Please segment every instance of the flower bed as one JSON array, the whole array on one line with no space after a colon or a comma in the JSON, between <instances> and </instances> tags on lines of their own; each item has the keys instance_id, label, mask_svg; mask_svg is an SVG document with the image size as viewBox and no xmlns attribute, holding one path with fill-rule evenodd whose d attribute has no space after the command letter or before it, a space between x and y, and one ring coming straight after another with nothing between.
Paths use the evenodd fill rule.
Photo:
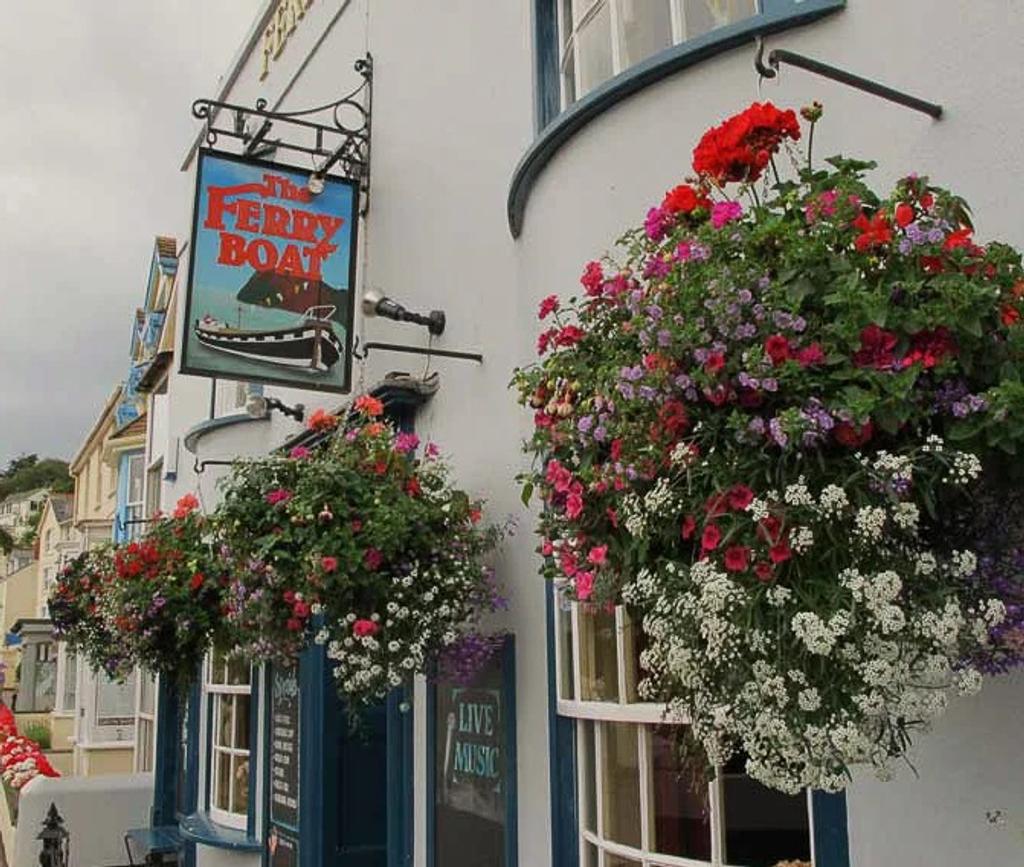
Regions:
<instances>
[{"instance_id":1,"label":"flower bed","mask_svg":"<svg viewBox=\"0 0 1024 867\"><path fill-rule=\"evenodd\" d=\"M17 802L16 793L32 779L38 776L59 777L60 775L52 766L36 742L18 733L14 717L10 709L3 704L0 708L0 776L8 793L8 803L12 818L12 825L17 821Z\"/></svg>"},{"instance_id":2,"label":"flower bed","mask_svg":"<svg viewBox=\"0 0 1024 867\"><path fill-rule=\"evenodd\" d=\"M417 455L420 443L414 434L397 432L378 419L384 409L378 400L364 395L330 444L315 452L296 447L287 459L274 457L238 463L224 486L224 498L215 518L224 552L233 561L233 579L227 597L227 616L244 657L287 661L312 641L326 644L339 690L355 705L377 702L415 673L424 671L442 649L456 647L482 614L499 602L483 556L497 542L497 530L482 526L480 505L450 485L448 468L432 444ZM310 422L320 430L341 428L341 419L320 412Z\"/></svg>"},{"instance_id":3,"label":"flower bed","mask_svg":"<svg viewBox=\"0 0 1024 867\"><path fill-rule=\"evenodd\" d=\"M911 734L944 712L950 692L976 692L983 671L1004 670L1024 660L1020 533L1024 510L1008 492L1016 476L1013 456L1024 439L1024 331L1019 324L1024 283L1019 254L1006 244L974 242L967 206L959 197L912 175L881 197L864 180L873 164L838 158L817 169L792 146L803 135L795 112L758 104L707 133L694 151L695 178L673 189L619 245L621 260L588 263L579 298L544 298L538 362L515 375L522 401L535 411L531 449L541 464L524 479L526 496L538 489L546 507L540 522L546 576L568 578L578 599L624 600L636 610L648 639L643 696L666 702L673 717L689 721L712 766L745 753L750 776L784 791L842 788L855 764L871 763L883 778L907 751ZM999 504L1013 533L995 534L980 503ZM794 166L794 179L782 181L776 165L784 154ZM822 110L815 104L802 112L812 132Z\"/></svg>"}]
</instances>

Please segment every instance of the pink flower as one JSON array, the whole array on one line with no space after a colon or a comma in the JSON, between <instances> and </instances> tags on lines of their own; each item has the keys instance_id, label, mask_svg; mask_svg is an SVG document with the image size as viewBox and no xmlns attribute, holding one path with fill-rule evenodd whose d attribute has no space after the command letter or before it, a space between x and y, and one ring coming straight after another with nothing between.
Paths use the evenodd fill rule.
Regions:
<instances>
[{"instance_id":1,"label":"pink flower","mask_svg":"<svg viewBox=\"0 0 1024 867\"><path fill-rule=\"evenodd\" d=\"M712 206L711 219L712 224L716 229L720 229L728 223L739 219L743 213L743 208L740 203L732 201L726 201L724 202L717 202Z\"/></svg>"},{"instance_id":2,"label":"pink flower","mask_svg":"<svg viewBox=\"0 0 1024 867\"><path fill-rule=\"evenodd\" d=\"M559 300L557 295L549 295L540 302L538 313L538 319L542 320L552 313L559 309Z\"/></svg>"},{"instance_id":3,"label":"pink flower","mask_svg":"<svg viewBox=\"0 0 1024 867\"><path fill-rule=\"evenodd\" d=\"M372 571L377 571L383 560L383 554L377 549L372 547L367 549L364 555L364 564Z\"/></svg>"},{"instance_id":4,"label":"pink flower","mask_svg":"<svg viewBox=\"0 0 1024 867\"><path fill-rule=\"evenodd\" d=\"M584 504L582 496L578 494L570 494L566 501L566 516L571 520L575 520L583 512Z\"/></svg>"},{"instance_id":5,"label":"pink flower","mask_svg":"<svg viewBox=\"0 0 1024 867\"><path fill-rule=\"evenodd\" d=\"M435 443L431 442L425 446L425 457L432 459L438 457L440 453L439 447Z\"/></svg>"},{"instance_id":6,"label":"pink flower","mask_svg":"<svg viewBox=\"0 0 1024 867\"><path fill-rule=\"evenodd\" d=\"M606 545L592 547L588 555L588 562L596 566L604 565L607 561L607 556L608 546Z\"/></svg>"},{"instance_id":7,"label":"pink flower","mask_svg":"<svg viewBox=\"0 0 1024 867\"><path fill-rule=\"evenodd\" d=\"M574 584L577 598L582 601L586 600L592 595L594 579L593 573L589 572L579 572L575 575Z\"/></svg>"},{"instance_id":8,"label":"pink flower","mask_svg":"<svg viewBox=\"0 0 1024 867\"><path fill-rule=\"evenodd\" d=\"M746 509L754 499L754 493L749 487L741 483L737 483L727 493L730 507L738 512Z\"/></svg>"},{"instance_id":9,"label":"pink flower","mask_svg":"<svg viewBox=\"0 0 1024 867\"><path fill-rule=\"evenodd\" d=\"M595 261L590 261L586 266L580 281L586 290L586 294L590 296L595 296L600 294L602 284L604 280L604 276L602 267L600 263Z\"/></svg>"},{"instance_id":10,"label":"pink flower","mask_svg":"<svg viewBox=\"0 0 1024 867\"><path fill-rule=\"evenodd\" d=\"M338 558L331 556L325 556L321 558L321 566L326 573L331 573L335 572L338 566Z\"/></svg>"},{"instance_id":11,"label":"pink flower","mask_svg":"<svg viewBox=\"0 0 1024 867\"><path fill-rule=\"evenodd\" d=\"M825 362L825 355L819 343L813 343L797 351L796 359L802 367L813 366Z\"/></svg>"},{"instance_id":12,"label":"pink flower","mask_svg":"<svg viewBox=\"0 0 1024 867\"><path fill-rule=\"evenodd\" d=\"M414 451L419 445L419 437L414 433L401 432L396 436L394 446L395 450L401 453L408 453Z\"/></svg>"},{"instance_id":13,"label":"pink flower","mask_svg":"<svg viewBox=\"0 0 1024 867\"><path fill-rule=\"evenodd\" d=\"M717 548L721 540L722 535L720 529L713 524L706 525L702 534L701 546L704 551L709 551Z\"/></svg>"},{"instance_id":14,"label":"pink flower","mask_svg":"<svg viewBox=\"0 0 1024 867\"><path fill-rule=\"evenodd\" d=\"M545 538L542 542L541 549L541 554L544 556L551 556L554 552L554 546L550 539Z\"/></svg>"},{"instance_id":15,"label":"pink flower","mask_svg":"<svg viewBox=\"0 0 1024 867\"><path fill-rule=\"evenodd\" d=\"M302 601L296 601L293 607L293 614L297 617L304 619L308 617L310 613L310 606L306 603Z\"/></svg>"},{"instance_id":16,"label":"pink flower","mask_svg":"<svg viewBox=\"0 0 1024 867\"><path fill-rule=\"evenodd\" d=\"M303 446L294 446L289 453L289 457L294 460L302 460L310 457L312 453L311 450Z\"/></svg>"},{"instance_id":17,"label":"pink flower","mask_svg":"<svg viewBox=\"0 0 1024 867\"><path fill-rule=\"evenodd\" d=\"M188 493L183 496L177 501L175 509L172 516L177 519L183 519L194 510L198 509L200 504L198 499L194 494Z\"/></svg>"},{"instance_id":18,"label":"pink flower","mask_svg":"<svg viewBox=\"0 0 1024 867\"><path fill-rule=\"evenodd\" d=\"M739 572L745 571L749 566L750 548L740 545L731 545L725 551L724 562L725 566L728 571Z\"/></svg>"},{"instance_id":19,"label":"pink flower","mask_svg":"<svg viewBox=\"0 0 1024 867\"><path fill-rule=\"evenodd\" d=\"M353 635L358 638L375 635L379 630L378 623L368 619L357 619L353 624Z\"/></svg>"},{"instance_id":20,"label":"pink flower","mask_svg":"<svg viewBox=\"0 0 1024 867\"><path fill-rule=\"evenodd\" d=\"M292 492L282 488L278 488L267 493L265 498L267 503L271 505L276 505L288 502L293 496Z\"/></svg>"}]
</instances>

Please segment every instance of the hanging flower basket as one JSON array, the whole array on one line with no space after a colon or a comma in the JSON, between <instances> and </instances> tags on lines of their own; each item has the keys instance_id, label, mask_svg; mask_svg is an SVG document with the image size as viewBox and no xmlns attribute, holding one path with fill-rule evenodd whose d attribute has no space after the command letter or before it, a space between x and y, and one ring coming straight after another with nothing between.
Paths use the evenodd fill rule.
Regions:
<instances>
[{"instance_id":1,"label":"hanging flower basket","mask_svg":"<svg viewBox=\"0 0 1024 867\"><path fill-rule=\"evenodd\" d=\"M184 689L196 678L204 655L212 646L224 644L223 595L227 581L225 569L210 547L208 522L198 511L199 502L192 494L180 499L172 515L155 518L139 541L86 553L60 575L49 604L58 634L86 656L92 664L116 678L124 679L138 666L158 674Z\"/></svg>"},{"instance_id":2,"label":"hanging flower basket","mask_svg":"<svg viewBox=\"0 0 1024 867\"><path fill-rule=\"evenodd\" d=\"M101 614L100 602L114 580L113 546L103 545L79 554L59 572L48 601L48 607L56 636L88 661L91 666L115 677L132 667L124 644Z\"/></svg>"},{"instance_id":3,"label":"hanging flower basket","mask_svg":"<svg viewBox=\"0 0 1024 867\"><path fill-rule=\"evenodd\" d=\"M313 640L326 645L339 691L355 705L377 702L415 673L423 673L439 651L454 645L499 601L484 556L498 540L497 530L480 525L480 505L450 485L448 468L431 444L418 457L419 441L413 433L399 433L378 419L384 409L378 400L364 395L331 443L315 452L296 447L287 458L273 457L238 463L224 485L224 496L216 517L224 552L232 560L234 577L227 597L227 612L241 655L270 660L290 660ZM320 412L312 422L320 429L341 428L340 419Z\"/></svg>"},{"instance_id":4,"label":"hanging flower basket","mask_svg":"<svg viewBox=\"0 0 1024 867\"><path fill-rule=\"evenodd\" d=\"M880 197L864 177L874 164L836 158L815 169L792 145L803 136L796 114L765 104L750 108L707 133L694 151L695 178L675 188L619 244L619 260L587 264L580 298L543 300L538 362L515 376L522 400L536 412L530 449L540 463L524 480L526 496L537 489L546 507L540 523L546 576L567 578L578 599L623 600L634 608L646 634L644 698L666 702L671 717L689 721L712 766L744 753L749 775L782 791L843 788L856 764L872 764L883 778L906 753L912 733L943 713L951 692L974 692L986 670L1003 670L1024 660L1020 538L1024 509L1008 491L1017 476L1014 456L1024 440L1024 331L1020 322L1024 280L1018 251L1002 243L977 244L964 200L914 175ZM812 134L821 106L802 111ZM779 162L793 163L792 178L781 179ZM1001 509L1002 529L988 518Z\"/></svg>"}]
</instances>

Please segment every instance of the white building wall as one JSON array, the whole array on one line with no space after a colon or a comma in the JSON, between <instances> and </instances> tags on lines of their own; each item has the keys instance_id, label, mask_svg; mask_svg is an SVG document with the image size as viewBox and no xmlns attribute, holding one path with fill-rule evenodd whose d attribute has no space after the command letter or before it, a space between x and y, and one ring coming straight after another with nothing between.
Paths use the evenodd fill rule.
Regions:
<instances>
[{"instance_id":1,"label":"white building wall","mask_svg":"<svg viewBox=\"0 0 1024 867\"><path fill-rule=\"evenodd\" d=\"M1024 28L1024 7L1011 3L939 4L925 0L851 0L845 12L768 40L945 104L946 117L940 122L790 68L758 91L751 48L732 51L671 77L607 111L566 144L544 171L531 195L520 240L512 241L505 220L505 198L513 167L533 138L531 3L458 0L417 4L394 0L316 0L262 82L260 46L242 67L227 98L243 105L265 96L272 107L294 110L334 100L359 84L350 64L369 48L375 61L371 197L368 218L361 224L357 299L367 287L379 288L414 309L445 308L449 327L435 346L484 352L484 364L436 359L443 386L417 419L417 431L452 454L461 485L488 496L491 518L518 515L519 531L502 552L498 569L512 599L507 625L517 633L519 864L540 866L550 862L544 585L537 575L530 516L523 514L512 478L525 462L518 449L531 421L506 390L511 369L532 359L538 299L552 292L572 292L585 261L596 257L690 171L690 151L705 128L761 97L794 107L821 98L827 110L815 141L818 158L836 152L879 159L881 183L915 170L965 195L975 207L979 234L1024 244L1017 203L1009 191L1017 172L1023 101L1017 57ZM1013 741L1023 710L1019 679L991 685L980 697L958 704L918 752L920 779L908 774L888 786L860 781L848 794L854 866L1012 864L1011 835L991 830L983 816L989 808L1024 817L1024 769ZM228 427L199 441L200 459L266 452L300 428L276 412L269 421ZM166 441L173 444L210 413L210 382L173 373L169 384ZM192 490L208 509L215 505L217 467L195 477L191 456L182 449L176 479L166 491L165 504ZM354 381L370 386L390 370L424 371L424 358L373 353ZM382 320L363 321L357 312L356 332L366 339L423 344L423 330ZM425 864L423 764L417 753L416 864ZM313 408L339 404L337 396L268 387L266 393ZM195 163L183 175L178 235L188 237ZM258 856L240 856L200 847L199 865L255 865ZM179 281L187 274L187 253L181 260Z\"/></svg>"},{"instance_id":2,"label":"white building wall","mask_svg":"<svg viewBox=\"0 0 1024 867\"><path fill-rule=\"evenodd\" d=\"M836 153L879 161L874 181L883 186L914 170L965 196L973 207L978 239L998 238L1024 247L1019 198L1010 192L1019 177L1024 101L1018 56L1024 32L1024 6L1004 3L937 3L926 0L849 0L846 10L809 26L769 37L767 47L783 47L872 78L945 106L939 121L790 67L759 89L753 67L754 45L718 56L651 87L609 110L570 140L546 167L529 199L521 238L516 244L521 335L534 333L537 302L551 292L570 293L577 285L583 264L607 251L624 229L641 224L646 210L691 172L690 153L704 130L760 98L797 108L818 98L826 111L815 135L816 161ZM931 735L921 735L914 760L919 777L908 771L891 784L860 780L847 792L852 867L958 867L963 864L1012 865L1024 863L1024 762L1018 741L1024 710L1022 679L990 680L979 697L959 701ZM986 822L986 810L1003 809L1017 831L995 829ZM523 361L530 349L523 335L519 344Z\"/></svg>"}]
</instances>

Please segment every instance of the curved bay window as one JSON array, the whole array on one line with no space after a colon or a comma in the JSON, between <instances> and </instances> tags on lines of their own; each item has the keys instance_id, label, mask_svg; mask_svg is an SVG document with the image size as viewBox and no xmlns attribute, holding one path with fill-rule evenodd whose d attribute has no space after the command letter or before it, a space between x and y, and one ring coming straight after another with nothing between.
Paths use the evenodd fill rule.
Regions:
<instances>
[{"instance_id":1,"label":"curved bay window","mask_svg":"<svg viewBox=\"0 0 1024 867\"><path fill-rule=\"evenodd\" d=\"M719 769L714 780L707 781L699 758L688 757L684 743L686 725L669 723L662 705L640 702L637 691L643 635L624 607L602 607L571 601L556 589L555 622L555 650L558 715L574 719L576 734L577 799L579 863L583 867L697 867L701 865L727 865L731 867L769 867L787 861L812 863L811 800L809 794L789 796L770 790L745 775L741 759Z\"/></svg>"},{"instance_id":2,"label":"curved bay window","mask_svg":"<svg viewBox=\"0 0 1024 867\"><path fill-rule=\"evenodd\" d=\"M244 830L248 823L250 791L251 707L251 667L245 663L237 660L227 660L215 653L209 658L205 668L204 688L207 698L209 729L209 759L206 774L210 818L223 825Z\"/></svg>"},{"instance_id":3,"label":"curved bay window","mask_svg":"<svg viewBox=\"0 0 1024 867\"><path fill-rule=\"evenodd\" d=\"M716 29L756 15L760 11L758 0L560 0L558 12L559 50L562 88L561 101L565 108L611 77L665 49Z\"/></svg>"}]
</instances>

